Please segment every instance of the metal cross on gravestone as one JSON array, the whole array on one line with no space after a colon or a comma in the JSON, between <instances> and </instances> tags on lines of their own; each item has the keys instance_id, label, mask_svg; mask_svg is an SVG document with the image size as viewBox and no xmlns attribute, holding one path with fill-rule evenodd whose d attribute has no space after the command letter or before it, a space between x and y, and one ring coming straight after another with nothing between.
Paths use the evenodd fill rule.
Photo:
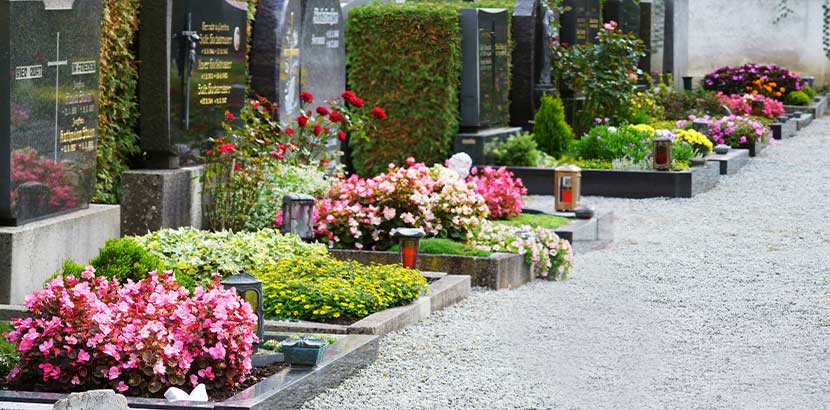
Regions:
<instances>
[{"instance_id":1,"label":"metal cross on gravestone","mask_svg":"<svg viewBox=\"0 0 830 410\"><path fill-rule=\"evenodd\" d=\"M182 80L182 87L184 94L182 102L184 111L182 121L182 127L186 130L190 129L190 97L191 87L190 87L193 69L197 62L197 49L200 38L198 32L192 29L192 13L187 12L186 17L185 29L176 35L178 39L179 52L177 56L178 60L179 74Z\"/></svg>"},{"instance_id":2,"label":"metal cross on gravestone","mask_svg":"<svg viewBox=\"0 0 830 410\"><path fill-rule=\"evenodd\" d=\"M16 225L87 206L95 187L96 142L98 131L98 61L100 53L101 0L0 0L0 70L11 74L0 78L0 223Z\"/></svg>"}]
</instances>

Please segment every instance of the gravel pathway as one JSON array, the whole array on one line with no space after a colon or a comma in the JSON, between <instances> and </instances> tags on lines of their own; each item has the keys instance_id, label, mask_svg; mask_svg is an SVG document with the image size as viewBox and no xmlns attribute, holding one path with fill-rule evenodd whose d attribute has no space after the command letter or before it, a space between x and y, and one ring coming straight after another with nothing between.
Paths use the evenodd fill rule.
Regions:
<instances>
[{"instance_id":1,"label":"gravel pathway","mask_svg":"<svg viewBox=\"0 0 830 410\"><path fill-rule=\"evenodd\" d=\"M476 291L471 298L421 323L383 338L378 362L304 406L308 409L721 409L830 409L830 298L827 291L830 280L830 210L830 120L818 120L796 138L773 145L735 176L724 177L714 190L689 200L632 200L588 198L588 203L616 211L615 243L602 250L579 256L570 283L539 282L511 291ZM533 198L537 206L545 200Z\"/></svg>"}]
</instances>

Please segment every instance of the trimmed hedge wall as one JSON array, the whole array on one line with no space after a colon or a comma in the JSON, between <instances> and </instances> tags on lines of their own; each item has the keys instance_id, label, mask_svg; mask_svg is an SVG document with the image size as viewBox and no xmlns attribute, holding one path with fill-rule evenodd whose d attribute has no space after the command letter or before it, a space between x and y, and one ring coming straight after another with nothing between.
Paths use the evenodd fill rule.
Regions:
<instances>
[{"instance_id":1,"label":"trimmed hedge wall","mask_svg":"<svg viewBox=\"0 0 830 410\"><path fill-rule=\"evenodd\" d=\"M138 73L136 63L135 39L137 34L139 21L138 16L139 0L103 0L100 66L99 107L99 138L97 150L97 180L96 191L93 201L112 204L119 202L120 173L129 169L129 158L139 153L138 137L136 127L139 114L137 93Z\"/></svg>"},{"instance_id":2,"label":"trimmed hedge wall","mask_svg":"<svg viewBox=\"0 0 830 410\"><path fill-rule=\"evenodd\" d=\"M490 0L476 3L467 3L458 1L440 2L410 2L403 4L375 4L357 7L350 11L346 25L348 82L350 88L362 97L385 109L389 117L365 140L351 140L352 160L356 173L365 176L370 176L384 171L389 163L401 164L410 156L426 163L442 163L450 152L454 135L458 132L461 65L461 30L459 9L463 7L494 7L507 8L512 14L513 2L508 0Z\"/></svg>"},{"instance_id":3,"label":"trimmed hedge wall","mask_svg":"<svg viewBox=\"0 0 830 410\"><path fill-rule=\"evenodd\" d=\"M443 161L459 123L458 112L461 66L461 41L459 16L454 4L405 3L401 4L378 4L356 7L350 11L346 25L348 79L350 88L363 98L385 109L389 116L367 140L353 139L350 143L355 171L360 175L369 176L382 172L390 162L402 164L409 155L427 163Z\"/></svg>"}]
</instances>

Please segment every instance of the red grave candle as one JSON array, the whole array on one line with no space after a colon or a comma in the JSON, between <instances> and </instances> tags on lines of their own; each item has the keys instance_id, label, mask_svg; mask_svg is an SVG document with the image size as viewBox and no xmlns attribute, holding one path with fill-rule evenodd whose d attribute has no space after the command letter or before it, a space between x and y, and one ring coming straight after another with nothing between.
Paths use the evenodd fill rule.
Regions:
<instances>
[{"instance_id":1,"label":"red grave candle","mask_svg":"<svg viewBox=\"0 0 830 410\"><path fill-rule=\"evenodd\" d=\"M572 191L571 189L563 188L561 191L561 197L560 201L564 203L571 203L572 201Z\"/></svg>"},{"instance_id":2,"label":"red grave candle","mask_svg":"<svg viewBox=\"0 0 830 410\"><path fill-rule=\"evenodd\" d=\"M401 248L402 259L402 263L405 268L415 269L416 265L417 257L417 253L418 251L416 247L407 246Z\"/></svg>"}]
</instances>

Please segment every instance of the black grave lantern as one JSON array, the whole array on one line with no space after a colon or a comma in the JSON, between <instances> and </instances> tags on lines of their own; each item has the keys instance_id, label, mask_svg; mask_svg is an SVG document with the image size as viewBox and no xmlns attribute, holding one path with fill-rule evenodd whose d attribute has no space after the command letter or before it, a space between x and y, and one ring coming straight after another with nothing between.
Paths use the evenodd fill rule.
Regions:
<instances>
[{"instance_id":1,"label":"black grave lantern","mask_svg":"<svg viewBox=\"0 0 830 410\"><path fill-rule=\"evenodd\" d=\"M305 240L309 240L314 238L313 222L313 214L315 201L313 197L305 194L288 194L283 197L283 202L282 209L283 213L282 232L294 234Z\"/></svg>"},{"instance_id":2,"label":"black grave lantern","mask_svg":"<svg viewBox=\"0 0 830 410\"><path fill-rule=\"evenodd\" d=\"M257 318L257 325L255 331L260 344L263 340L264 334L263 286L263 282L248 273L244 272L228 277L220 283L226 288L234 288L240 297L250 304Z\"/></svg>"},{"instance_id":3,"label":"black grave lantern","mask_svg":"<svg viewBox=\"0 0 830 410\"><path fill-rule=\"evenodd\" d=\"M404 267L411 269L416 269L419 251L419 240L425 236L424 230L420 228L396 228L391 231L392 237L399 239L400 245L400 250L401 262Z\"/></svg>"}]
</instances>

